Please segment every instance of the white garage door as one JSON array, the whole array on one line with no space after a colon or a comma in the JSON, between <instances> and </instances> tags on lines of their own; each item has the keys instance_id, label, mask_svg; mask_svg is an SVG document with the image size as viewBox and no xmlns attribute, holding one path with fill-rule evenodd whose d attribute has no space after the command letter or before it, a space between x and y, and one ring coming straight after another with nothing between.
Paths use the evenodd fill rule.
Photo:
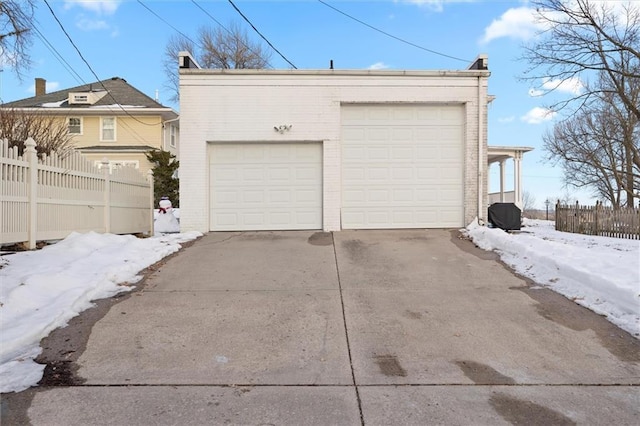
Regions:
<instances>
[{"instance_id":1,"label":"white garage door","mask_svg":"<svg viewBox=\"0 0 640 426\"><path fill-rule=\"evenodd\" d=\"M214 231L247 230L277 230L322 229L322 147L320 143L288 144L226 143L210 145L210 229Z\"/></svg>"},{"instance_id":2,"label":"white garage door","mask_svg":"<svg viewBox=\"0 0 640 426\"><path fill-rule=\"evenodd\" d=\"M341 110L342 122L342 227L346 229L409 228L443 228L464 226L464 159L463 155L464 127L464 109L462 105L344 105Z\"/></svg>"}]
</instances>

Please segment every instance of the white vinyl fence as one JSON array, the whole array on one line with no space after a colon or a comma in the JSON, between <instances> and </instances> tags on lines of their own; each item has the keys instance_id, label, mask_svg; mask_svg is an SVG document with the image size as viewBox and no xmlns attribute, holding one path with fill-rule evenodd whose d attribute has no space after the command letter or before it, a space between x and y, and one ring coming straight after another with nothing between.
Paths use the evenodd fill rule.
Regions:
<instances>
[{"instance_id":1,"label":"white vinyl fence","mask_svg":"<svg viewBox=\"0 0 640 426\"><path fill-rule=\"evenodd\" d=\"M109 167L97 168L76 151L63 158L53 153L47 157L39 159L35 148L36 142L30 137L25 143L25 151L22 157L18 156L17 148L9 148L8 141L0 139L0 244L25 243L30 250L36 247L36 241L63 239L72 232L90 232L122 234L134 233L151 234L153 230L153 182L133 168L125 167L109 172Z\"/></svg>"}]
</instances>

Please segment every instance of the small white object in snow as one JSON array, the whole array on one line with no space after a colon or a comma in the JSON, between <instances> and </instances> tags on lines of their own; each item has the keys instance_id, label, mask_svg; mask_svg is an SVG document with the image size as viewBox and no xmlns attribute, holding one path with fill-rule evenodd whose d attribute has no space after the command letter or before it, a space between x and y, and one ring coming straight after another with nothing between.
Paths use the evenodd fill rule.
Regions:
<instances>
[{"instance_id":1,"label":"small white object in snow","mask_svg":"<svg viewBox=\"0 0 640 426\"><path fill-rule=\"evenodd\" d=\"M167 233L176 233L180 232L180 228L178 219L174 214L171 201L163 196L159 203L159 208L154 215L155 218L154 223L154 233L155 235Z\"/></svg>"}]
</instances>

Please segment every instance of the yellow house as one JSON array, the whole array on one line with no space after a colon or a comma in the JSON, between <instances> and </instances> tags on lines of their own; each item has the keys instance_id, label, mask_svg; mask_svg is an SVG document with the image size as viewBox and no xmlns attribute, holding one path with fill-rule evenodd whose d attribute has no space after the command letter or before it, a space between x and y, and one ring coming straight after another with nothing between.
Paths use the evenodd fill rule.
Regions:
<instances>
[{"instance_id":1,"label":"yellow house","mask_svg":"<svg viewBox=\"0 0 640 426\"><path fill-rule=\"evenodd\" d=\"M133 166L145 174L151 167L144 153L154 149L162 149L178 155L179 133L178 114L171 108L164 106L118 77L109 79L46 94L46 80L36 77L36 93L34 97L3 104L2 108L28 111L40 114L56 116L65 121L69 131L73 138L74 147L95 164L100 166L105 157L109 162L110 168L126 165Z\"/></svg>"}]
</instances>

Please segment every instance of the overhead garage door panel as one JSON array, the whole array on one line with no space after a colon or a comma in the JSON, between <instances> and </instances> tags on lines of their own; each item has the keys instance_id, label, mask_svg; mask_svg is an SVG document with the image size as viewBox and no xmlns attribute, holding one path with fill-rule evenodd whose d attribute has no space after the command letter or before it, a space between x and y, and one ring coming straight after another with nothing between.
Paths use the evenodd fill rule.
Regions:
<instances>
[{"instance_id":1,"label":"overhead garage door panel","mask_svg":"<svg viewBox=\"0 0 640 426\"><path fill-rule=\"evenodd\" d=\"M210 190L211 194L210 229L218 231L225 230L275 230L298 229L322 229L322 151L321 144L238 144L213 144L210 148Z\"/></svg>"},{"instance_id":2,"label":"overhead garage door panel","mask_svg":"<svg viewBox=\"0 0 640 426\"><path fill-rule=\"evenodd\" d=\"M347 105L342 108L342 228L353 229L432 227L455 227L463 225L463 165L463 105L419 106Z\"/></svg>"}]
</instances>

